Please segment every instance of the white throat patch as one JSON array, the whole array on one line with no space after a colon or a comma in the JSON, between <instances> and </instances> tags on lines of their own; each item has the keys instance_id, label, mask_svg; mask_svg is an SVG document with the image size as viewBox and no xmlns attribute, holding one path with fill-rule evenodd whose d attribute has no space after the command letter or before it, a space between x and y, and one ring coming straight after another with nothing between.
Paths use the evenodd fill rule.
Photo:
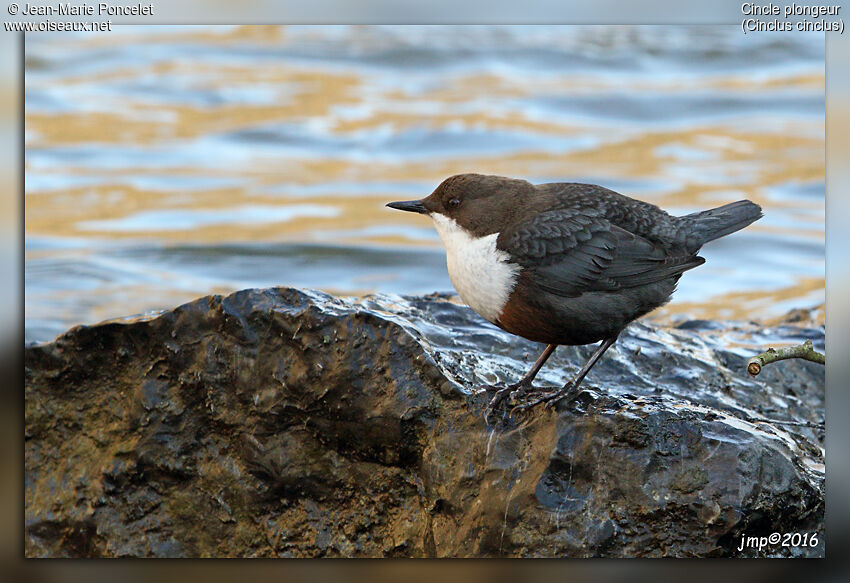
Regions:
<instances>
[{"instance_id":1,"label":"white throat patch","mask_svg":"<svg viewBox=\"0 0 850 583\"><path fill-rule=\"evenodd\" d=\"M431 217L446 249L447 267L450 278L456 290L464 302L488 321L495 322L500 315L515 285L520 269L520 265L508 263L509 254L496 248L497 233L478 238L474 237L454 220L438 213L432 213Z\"/></svg>"}]
</instances>

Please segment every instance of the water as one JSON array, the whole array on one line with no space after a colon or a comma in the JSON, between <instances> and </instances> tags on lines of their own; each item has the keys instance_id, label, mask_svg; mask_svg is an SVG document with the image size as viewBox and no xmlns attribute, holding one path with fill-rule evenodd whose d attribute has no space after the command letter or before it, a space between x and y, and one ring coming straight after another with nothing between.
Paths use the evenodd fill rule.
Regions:
<instances>
[{"instance_id":1,"label":"water","mask_svg":"<svg viewBox=\"0 0 850 583\"><path fill-rule=\"evenodd\" d=\"M384 208L386 201L421 198L452 173L479 171L533 180L594 182L682 214L748 197L764 207L766 217L743 232L704 247L707 263L683 277L673 301L652 317L763 319L824 302L824 35L741 34L737 27L358 27L118 26L109 34L31 34L26 37L26 338L46 341L73 325L172 307L201 295L275 285L316 288L346 296L377 292L417 294L451 290L440 241L426 218Z\"/></svg>"}]
</instances>

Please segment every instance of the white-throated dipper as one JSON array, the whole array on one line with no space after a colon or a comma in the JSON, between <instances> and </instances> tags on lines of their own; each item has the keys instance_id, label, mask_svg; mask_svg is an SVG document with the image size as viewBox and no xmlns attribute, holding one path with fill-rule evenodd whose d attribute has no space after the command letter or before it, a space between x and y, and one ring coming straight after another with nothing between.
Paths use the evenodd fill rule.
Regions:
<instances>
[{"instance_id":1,"label":"white-throated dipper","mask_svg":"<svg viewBox=\"0 0 850 583\"><path fill-rule=\"evenodd\" d=\"M461 299L488 321L513 334L549 345L521 381L497 392L487 409L487 416L509 394L513 399L531 390L532 380L558 345L581 345L602 341L598 348L570 382L559 390L543 394L518 408L527 408L544 402L553 403L574 392L592 367L629 323L668 302L682 273L705 262L697 253L703 244L742 229L761 217L761 207L746 199L709 210L676 217L651 204L633 199L598 185L575 183L551 183L535 185L523 180L481 174L462 174L448 177L430 195L421 200L388 203L391 208L425 214L431 218L445 246L449 276Z\"/></svg>"}]
</instances>

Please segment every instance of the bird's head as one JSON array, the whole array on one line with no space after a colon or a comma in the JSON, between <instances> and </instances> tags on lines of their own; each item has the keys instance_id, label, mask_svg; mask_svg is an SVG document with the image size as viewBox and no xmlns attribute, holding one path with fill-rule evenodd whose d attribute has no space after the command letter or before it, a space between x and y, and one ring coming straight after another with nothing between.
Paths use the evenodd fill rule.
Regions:
<instances>
[{"instance_id":1,"label":"bird's head","mask_svg":"<svg viewBox=\"0 0 850 583\"><path fill-rule=\"evenodd\" d=\"M461 228L472 236L479 237L498 232L504 227L530 197L535 187L527 181L498 176L475 174L459 174L447 178L427 197L420 200L393 202L386 204L390 208L429 215L439 227L447 224Z\"/></svg>"}]
</instances>

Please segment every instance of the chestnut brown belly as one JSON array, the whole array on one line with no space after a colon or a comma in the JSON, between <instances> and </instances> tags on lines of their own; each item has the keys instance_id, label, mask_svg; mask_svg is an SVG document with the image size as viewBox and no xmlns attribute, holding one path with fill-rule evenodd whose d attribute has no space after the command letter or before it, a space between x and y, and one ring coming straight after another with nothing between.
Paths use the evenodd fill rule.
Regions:
<instances>
[{"instance_id":1,"label":"chestnut brown belly","mask_svg":"<svg viewBox=\"0 0 850 583\"><path fill-rule=\"evenodd\" d=\"M544 291L521 277L496 322L504 330L532 341L560 345L580 345L592 343L615 336L632 321L667 302L675 287L676 278L646 286L612 291L599 291L587 292L574 297L561 297Z\"/></svg>"},{"instance_id":2,"label":"chestnut brown belly","mask_svg":"<svg viewBox=\"0 0 850 583\"><path fill-rule=\"evenodd\" d=\"M524 301L514 300L506 304L496 324L506 331L529 340L548 344L567 345L581 345L596 342L608 336L596 330L590 330L578 323L568 321L560 315L543 310Z\"/></svg>"}]
</instances>

